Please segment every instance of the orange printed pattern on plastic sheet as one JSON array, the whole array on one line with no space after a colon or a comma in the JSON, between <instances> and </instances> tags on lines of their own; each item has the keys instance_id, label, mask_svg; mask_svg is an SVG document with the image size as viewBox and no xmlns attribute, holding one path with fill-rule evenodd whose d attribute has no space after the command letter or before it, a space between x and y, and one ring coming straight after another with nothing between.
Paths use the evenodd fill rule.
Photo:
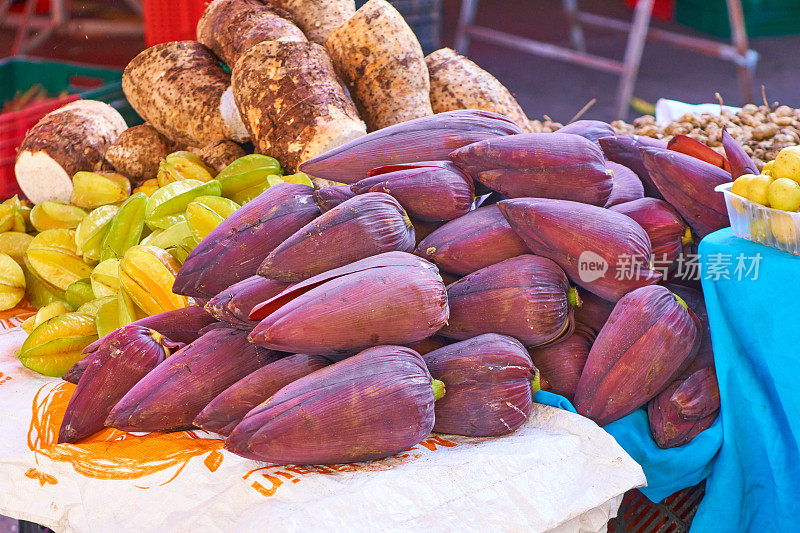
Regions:
<instances>
[{"instance_id":1,"label":"orange printed pattern on plastic sheet","mask_svg":"<svg viewBox=\"0 0 800 533\"><path fill-rule=\"evenodd\" d=\"M201 431L185 431L170 433L132 434L108 427L76 444L58 444L59 428L76 385L58 380L50 380L39 388L32 401L27 443L29 449L35 452L37 466L28 470L24 475L42 486L59 483L56 477L40 470L37 457L43 456L57 462L68 463L76 473L89 478L108 480L132 480L167 471L172 475L160 486L175 480L193 458L202 457L203 466L211 473L216 473L225 459L224 440ZM452 448L459 444L441 436L431 435L416 446L389 458L363 463L328 465L268 465L250 469L243 473L242 478L257 493L265 497L274 496L281 487L297 484L309 476L320 475L328 476L351 472L388 470L443 448ZM35 309L23 305L12 310L0 313L0 331L18 327L25 319L35 313ZM0 386L11 380L11 376L0 373Z\"/></svg>"},{"instance_id":2,"label":"orange printed pattern on plastic sheet","mask_svg":"<svg viewBox=\"0 0 800 533\"><path fill-rule=\"evenodd\" d=\"M111 428L107 428L76 444L57 444L60 426L70 398L75 388L73 384L55 381L41 387L34 398L32 406L32 415L28 438L28 448L55 461L70 463L76 472L88 477L99 479L134 479L175 468L175 474L167 483L173 480L192 458L208 454L204 463L212 473L219 468L223 457L219 451L225 442L220 439L199 437L195 432L187 431L172 433L151 433L144 435L135 435Z\"/></svg>"}]
</instances>

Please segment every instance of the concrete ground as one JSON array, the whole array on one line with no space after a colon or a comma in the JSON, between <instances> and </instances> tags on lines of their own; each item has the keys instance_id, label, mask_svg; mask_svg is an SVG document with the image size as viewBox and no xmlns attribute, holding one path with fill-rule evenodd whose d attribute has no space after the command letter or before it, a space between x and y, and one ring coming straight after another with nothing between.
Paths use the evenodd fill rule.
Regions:
<instances>
[{"instance_id":1,"label":"concrete ground","mask_svg":"<svg viewBox=\"0 0 800 533\"><path fill-rule=\"evenodd\" d=\"M469 51L470 58L489 71L509 87L532 119L546 114L558 121L567 121L593 97L598 101L583 117L612 120L612 109L617 80L615 76L482 43L476 41ZM635 96L654 103L660 96L694 103L715 102L714 92L719 92L729 105L743 104L738 88L735 70L732 63L699 55L667 45L649 42L645 49ZM483 25L558 44L568 45L568 35L559 0L481 0L477 20ZM762 55L756 73L756 88L764 85L769 100L800 108L800 56L795 52L800 46L800 36L753 38L751 46ZM56 37L48 40L28 55L122 67L145 46L141 39L123 38L106 39L71 37ZM586 30L587 44L593 53L621 59L626 39L622 34ZM579 5L585 10L629 19L631 11L619 0L580 0ZM444 0L442 34L444 44L450 46L461 1ZM0 56L7 54L13 41L9 31L0 33ZM0 533L16 532L16 521L0 517ZM676 24L655 21L654 25L693 33L689 29Z\"/></svg>"},{"instance_id":2,"label":"concrete ground","mask_svg":"<svg viewBox=\"0 0 800 533\"><path fill-rule=\"evenodd\" d=\"M598 101L583 117L604 120L612 119L614 98L618 80L616 76L583 67L538 57L477 41L469 49L469 57L510 87L531 119L547 114L557 121L567 121L590 100L595 97ZM733 63L700 55L662 43L648 42L645 48L640 73L633 95L653 103L661 97L694 103L715 102L714 92L719 92L729 105L743 105ZM569 40L560 0L480 0L477 19L481 25L568 47ZM756 90L759 101L762 83L770 102L777 100L793 107L800 107L800 59L794 51L800 43L800 36L753 38L751 45L761 56L756 72ZM627 37L620 33L586 30L587 48L595 54L622 59ZM579 5L583 10L630 20L631 12L621 1L597 0L580 0ZM443 41L451 44L461 0L444 0ZM697 35L691 29L678 24L654 21L652 25ZM629 120L637 115L632 111Z\"/></svg>"}]
</instances>

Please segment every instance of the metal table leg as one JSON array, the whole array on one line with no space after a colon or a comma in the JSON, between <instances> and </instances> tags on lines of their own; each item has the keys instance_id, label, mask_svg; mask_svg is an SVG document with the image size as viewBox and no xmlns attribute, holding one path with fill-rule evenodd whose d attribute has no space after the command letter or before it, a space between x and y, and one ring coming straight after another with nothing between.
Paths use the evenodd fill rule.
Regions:
<instances>
[{"instance_id":1,"label":"metal table leg","mask_svg":"<svg viewBox=\"0 0 800 533\"><path fill-rule=\"evenodd\" d=\"M579 18L579 12L577 0L562 0L563 4L563 9L568 19L568 23L570 28L570 38L572 42L573 48L579 52L584 53L587 51L582 27Z\"/></svg>"},{"instance_id":2,"label":"metal table leg","mask_svg":"<svg viewBox=\"0 0 800 533\"><path fill-rule=\"evenodd\" d=\"M462 0L454 46L459 53L466 54L470 38L476 39L519 50L535 55L577 64L621 75L615 102L615 118L625 118L640 66L645 40L658 40L689 50L736 63L743 96L746 101L753 101L753 72L758 59L758 53L748 48L748 43L740 0L726 0L731 24L733 45L712 39L695 37L649 26L654 0L638 0L632 23L600 15L580 11L576 0L562 0L565 12L570 21L570 36L574 49L519 36L474 24L479 0ZM623 62L585 52L582 24L610 31L617 31L629 34Z\"/></svg>"},{"instance_id":3,"label":"metal table leg","mask_svg":"<svg viewBox=\"0 0 800 533\"><path fill-rule=\"evenodd\" d=\"M469 30L473 27L479 0L462 0L462 3L456 30L454 41L455 50L462 55L466 55L468 50L470 34Z\"/></svg>"},{"instance_id":4,"label":"metal table leg","mask_svg":"<svg viewBox=\"0 0 800 533\"><path fill-rule=\"evenodd\" d=\"M749 45L745 25L741 0L726 0L731 30L732 41L740 57L736 59L737 69L738 74L743 97L746 102L752 102L754 94L753 84L755 61L750 61L748 57Z\"/></svg>"},{"instance_id":5,"label":"metal table leg","mask_svg":"<svg viewBox=\"0 0 800 533\"><path fill-rule=\"evenodd\" d=\"M653 0L638 0L634 13L634 17L628 39L623 63L624 67L617 90L615 108L615 116L621 118L626 116L629 104L631 99L641 60L643 50L650 22Z\"/></svg>"}]
</instances>

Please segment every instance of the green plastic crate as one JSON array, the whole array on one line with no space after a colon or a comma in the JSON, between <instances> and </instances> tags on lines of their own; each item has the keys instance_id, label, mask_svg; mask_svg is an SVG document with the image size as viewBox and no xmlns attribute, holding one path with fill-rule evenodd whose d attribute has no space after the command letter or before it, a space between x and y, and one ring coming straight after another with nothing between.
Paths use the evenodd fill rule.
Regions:
<instances>
[{"instance_id":1,"label":"green plastic crate","mask_svg":"<svg viewBox=\"0 0 800 533\"><path fill-rule=\"evenodd\" d=\"M0 103L13 98L17 91L23 92L38 83L54 96L64 91L70 94L79 94L82 98L103 101L113 106L122 114L129 126L142 123L142 119L137 115L125 98L121 86L122 71L114 68L100 67L68 62L47 60L20 55L0 59L0 81Z\"/></svg>"},{"instance_id":2,"label":"green plastic crate","mask_svg":"<svg viewBox=\"0 0 800 533\"><path fill-rule=\"evenodd\" d=\"M747 32L750 37L783 35L800 33L800 0L741 0ZM700 31L721 38L730 38L731 33L726 4L725 0L676 0L675 9L675 21Z\"/></svg>"},{"instance_id":3,"label":"green plastic crate","mask_svg":"<svg viewBox=\"0 0 800 533\"><path fill-rule=\"evenodd\" d=\"M46 114L78 98L99 100L111 105L120 112L129 126L142 123L141 119L126 100L121 87L122 72L117 69L98 67L66 62L50 61L22 56L14 56L0 60L0 103L12 99L17 92L23 93L37 84L42 86L52 98L32 103L20 110L0 114L0 201L20 191L16 182L13 169L17 148L23 140L28 130ZM67 92L68 96L58 97L63 92Z\"/></svg>"}]
</instances>

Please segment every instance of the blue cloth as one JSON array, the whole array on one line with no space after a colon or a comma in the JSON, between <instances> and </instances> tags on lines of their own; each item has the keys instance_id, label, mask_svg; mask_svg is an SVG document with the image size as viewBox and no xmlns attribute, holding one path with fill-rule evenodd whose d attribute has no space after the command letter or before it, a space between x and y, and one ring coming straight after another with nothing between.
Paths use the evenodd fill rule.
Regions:
<instances>
[{"instance_id":1,"label":"blue cloth","mask_svg":"<svg viewBox=\"0 0 800 533\"><path fill-rule=\"evenodd\" d=\"M543 404L559 408L576 413L578 413L572 403L564 397L547 391L538 390L533 397L534 402Z\"/></svg>"},{"instance_id":2,"label":"blue cloth","mask_svg":"<svg viewBox=\"0 0 800 533\"><path fill-rule=\"evenodd\" d=\"M691 533L800 531L800 366L800 258L771 248L734 237L729 227L707 236L699 246L702 284L711 328L717 373L722 401L721 415L711 427L682 447L660 450L650 436L646 413L642 409L604 427L634 459L641 464L648 480L648 487L641 491L655 502L679 490L694 485L707 476L706 494L692 523ZM540 391L533 400L562 407L567 399Z\"/></svg>"},{"instance_id":3,"label":"blue cloth","mask_svg":"<svg viewBox=\"0 0 800 533\"><path fill-rule=\"evenodd\" d=\"M734 237L729 228L707 236L699 246L705 278L716 263L730 259L730 279L703 279L704 294L710 322L722 403L724 441L706 485L706 494L692 523L692 532L800 531L800 453L797 448L800 431L800 275L800 258L771 248ZM757 279L745 276L741 282L735 272L740 253L745 260L761 255Z\"/></svg>"},{"instance_id":4,"label":"blue cloth","mask_svg":"<svg viewBox=\"0 0 800 533\"><path fill-rule=\"evenodd\" d=\"M646 411L640 409L633 413L604 427L636 462L641 465L647 479L648 486L639 490L652 501L658 502L678 491L695 485L707 477L711 469L712 460L720 447L722 440L722 425L719 417L711 427L697 435L692 441L683 446L663 450L657 446L650 432ZM571 403L564 397L545 391L538 391L532 399L536 402L576 412Z\"/></svg>"},{"instance_id":5,"label":"blue cloth","mask_svg":"<svg viewBox=\"0 0 800 533\"><path fill-rule=\"evenodd\" d=\"M700 433L691 441L683 446L666 449L660 449L651 435L646 409L639 409L633 413L604 427L630 456L641 465L647 479L647 487L639 489L647 498L654 502L659 502L678 491L698 484L710 474L714 458L721 446L723 435L722 424L719 417L708 429Z\"/></svg>"}]
</instances>

